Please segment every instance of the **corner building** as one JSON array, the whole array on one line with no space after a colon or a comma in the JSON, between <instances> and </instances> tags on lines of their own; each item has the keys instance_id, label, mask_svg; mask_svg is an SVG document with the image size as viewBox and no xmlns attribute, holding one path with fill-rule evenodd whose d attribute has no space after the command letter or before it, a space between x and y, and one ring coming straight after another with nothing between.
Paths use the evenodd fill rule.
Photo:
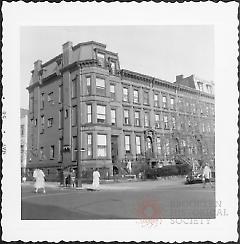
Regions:
<instances>
[{"instance_id":1,"label":"corner building","mask_svg":"<svg viewBox=\"0 0 240 244\"><path fill-rule=\"evenodd\" d=\"M73 45L69 41L62 46L63 50L61 54L43 64L40 60L35 62L30 84L28 88L29 94L29 104L28 153L28 169L39 167L43 168L48 178L55 178L61 169L68 167L77 167L77 162L81 163L83 172L89 168L97 168L108 170L109 175L112 175L114 165L118 167L124 160L131 159L134 163L138 163L138 159L145 157L154 161L159 161L164 164L190 160L214 160L214 96L211 88L209 93L197 90L191 82L183 82L183 76L177 76L176 82L173 83L120 68L118 54L106 50L106 45L92 41Z\"/></svg>"}]
</instances>

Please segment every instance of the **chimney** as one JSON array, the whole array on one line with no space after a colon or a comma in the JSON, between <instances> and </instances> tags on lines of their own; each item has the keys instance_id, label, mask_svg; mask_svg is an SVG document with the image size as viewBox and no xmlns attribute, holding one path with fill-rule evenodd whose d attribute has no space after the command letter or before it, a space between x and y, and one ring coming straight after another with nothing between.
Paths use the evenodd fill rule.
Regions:
<instances>
[{"instance_id":1,"label":"chimney","mask_svg":"<svg viewBox=\"0 0 240 244\"><path fill-rule=\"evenodd\" d=\"M34 69L32 73L31 83L39 82L40 78L39 77L39 72L42 68L42 60L38 60L34 62Z\"/></svg>"},{"instance_id":2,"label":"chimney","mask_svg":"<svg viewBox=\"0 0 240 244\"><path fill-rule=\"evenodd\" d=\"M176 78L176 82L180 82L184 79L183 76L184 75L177 75Z\"/></svg>"},{"instance_id":3,"label":"chimney","mask_svg":"<svg viewBox=\"0 0 240 244\"><path fill-rule=\"evenodd\" d=\"M37 72L41 70L42 62L42 60L38 60L34 62L34 71L38 71Z\"/></svg>"},{"instance_id":4,"label":"chimney","mask_svg":"<svg viewBox=\"0 0 240 244\"><path fill-rule=\"evenodd\" d=\"M66 43L62 45L63 53L63 66L67 66L68 65L72 62L72 42L69 41L67 42Z\"/></svg>"}]
</instances>

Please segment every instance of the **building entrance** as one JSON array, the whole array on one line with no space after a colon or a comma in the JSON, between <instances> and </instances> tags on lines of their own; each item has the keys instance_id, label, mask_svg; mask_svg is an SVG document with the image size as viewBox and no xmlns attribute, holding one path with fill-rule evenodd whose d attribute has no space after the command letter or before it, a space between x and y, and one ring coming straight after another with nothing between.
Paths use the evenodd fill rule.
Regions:
<instances>
[{"instance_id":1,"label":"building entrance","mask_svg":"<svg viewBox=\"0 0 240 244\"><path fill-rule=\"evenodd\" d=\"M118 136L112 135L111 138L111 150L112 162L113 164L117 163L118 155Z\"/></svg>"}]
</instances>

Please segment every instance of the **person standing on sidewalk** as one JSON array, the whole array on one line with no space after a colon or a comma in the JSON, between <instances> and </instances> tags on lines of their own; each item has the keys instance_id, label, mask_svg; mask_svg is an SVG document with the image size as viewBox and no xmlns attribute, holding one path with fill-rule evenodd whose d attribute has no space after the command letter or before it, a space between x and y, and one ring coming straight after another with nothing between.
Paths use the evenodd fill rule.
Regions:
<instances>
[{"instance_id":1,"label":"person standing on sidewalk","mask_svg":"<svg viewBox=\"0 0 240 244\"><path fill-rule=\"evenodd\" d=\"M132 172L132 164L131 160L128 160L127 165L127 169L130 175Z\"/></svg>"},{"instance_id":2,"label":"person standing on sidewalk","mask_svg":"<svg viewBox=\"0 0 240 244\"><path fill-rule=\"evenodd\" d=\"M92 182L93 189L97 190L98 188L99 190L100 175L100 174L97 169L98 168L96 168L93 173L93 184Z\"/></svg>"},{"instance_id":3,"label":"person standing on sidewalk","mask_svg":"<svg viewBox=\"0 0 240 244\"><path fill-rule=\"evenodd\" d=\"M211 170L207 163L206 163L203 169L203 188L205 188L206 184L206 182L209 182L211 187L213 187L213 186L211 182Z\"/></svg>"},{"instance_id":4,"label":"person standing on sidewalk","mask_svg":"<svg viewBox=\"0 0 240 244\"><path fill-rule=\"evenodd\" d=\"M35 190L35 193L39 192L38 191L38 189L43 189L43 193L46 193L45 188L45 177L44 179L45 175L44 172L40 169L35 169L33 175L33 176L35 180L34 186Z\"/></svg>"}]
</instances>

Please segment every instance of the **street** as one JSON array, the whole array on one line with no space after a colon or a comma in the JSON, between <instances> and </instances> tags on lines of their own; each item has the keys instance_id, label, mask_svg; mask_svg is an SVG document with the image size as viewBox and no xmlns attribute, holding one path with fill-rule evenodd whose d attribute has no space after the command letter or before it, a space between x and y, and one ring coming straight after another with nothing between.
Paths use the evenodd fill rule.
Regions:
<instances>
[{"instance_id":1,"label":"street","mask_svg":"<svg viewBox=\"0 0 240 244\"><path fill-rule=\"evenodd\" d=\"M184 185L183 182L165 183L158 181L145 181L143 182L133 182L106 184L101 185L100 191L89 191L86 189L81 190L71 189L66 189L58 187L46 187L47 194L40 193L34 194L32 184L22 184L22 219L42 219L71 220L75 219L79 220L90 219L160 219L172 218L205 219L215 218L215 189L208 186L202 189L202 184Z\"/></svg>"}]
</instances>

